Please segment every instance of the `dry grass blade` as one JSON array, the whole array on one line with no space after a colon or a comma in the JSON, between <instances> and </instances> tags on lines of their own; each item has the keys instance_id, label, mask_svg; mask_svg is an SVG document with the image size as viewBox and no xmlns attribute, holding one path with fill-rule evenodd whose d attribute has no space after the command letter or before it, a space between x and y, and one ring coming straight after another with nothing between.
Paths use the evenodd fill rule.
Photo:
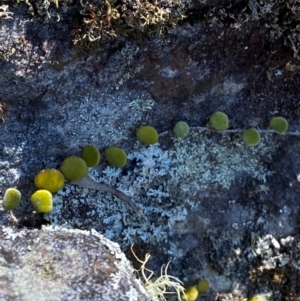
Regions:
<instances>
[{"instance_id":1,"label":"dry grass blade","mask_svg":"<svg viewBox=\"0 0 300 301\"><path fill-rule=\"evenodd\" d=\"M143 214L133 201L132 201L130 197L125 194L112 186L109 185L104 183L99 183L95 181L88 176L87 176L82 179L76 181L72 181L71 184L74 184L80 187L85 188L103 191L106 192L113 194L126 203L138 216L143 218L146 220L145 216Z\"/></svg>"}]
</instances>

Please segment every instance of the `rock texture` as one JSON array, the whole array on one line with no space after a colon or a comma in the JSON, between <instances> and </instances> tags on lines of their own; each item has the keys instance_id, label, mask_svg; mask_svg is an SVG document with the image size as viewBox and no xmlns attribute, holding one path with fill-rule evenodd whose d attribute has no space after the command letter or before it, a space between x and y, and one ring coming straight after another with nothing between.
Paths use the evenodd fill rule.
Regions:
<instances>
[{"instance_id":1,"label":"rock texture","mask_svg":"<svg viewBox=\"0 0 300 301\"><path fill-rule=\"evenodd\" d=\"M201 277L209 280L212 289L200 300L241 300L257 293L271 293L275 301L296 301L300 293L299 242L300 116L299 103L300 69L298 45L299 2L295 1L205 1L191 1L185 19L175 28L159 38L146 35L135 37L124 35L114 39L101 40L99 44L73 44L74 32L84 17L79 13L82 1L60 1L59 9L55 9L55 1L50 1L49 14L40 8L49 1L39 0L31 7L24 2L8 7L9 14L0 13L0 97L1 107L0 172L1 196L7 187L16 187L21 190L23 197L20 206L14 212L17 218L31 211L30 196L35 189L32 178L43 168L57 168L68 155L79 155L86 144L95 144L103 155L105 147L115 145L123 148L128 154L128 163L124 169L111 169L102 155L100 165L88 172L95 179L118 188L131 197L147 218L143 221L113 195L68 185L56 195L52 214L24 219L20 226L39 227L43 223L88 230L95 228L107 237L119 243L124 251L134 242L140 254L149 253L153 255L150 267L158 276L162 264L171 261L169 272L189 284L195 284ZM161 133L159 144L149 147L138 144L135 135L136 129L143 124L151 124ZM230 130L222 134L206 128L208 117L215 111L223 111L229 116ZM241 139L241 134L247 127L255 127L262 133L261 145L252 149L246 148ZM276 114L285 117L289 123L289 130L284 136L268 131L269 119ZM174 124L180 120L186 121L191 128L190 135L182 140L174 140L170 133ZM1 225L10 225L9 214L0 210Z\"/></svg>"},{"instance_id":2,"label":"rock texture","mask_svg":"<svg viewBox=\"0 0 300 301\"><path fill-rule=\"evenodd\" d=\"M71 230L47 227L40 230L15 230L5 227L0 227L0 300L12 300L16 301L33 300L45 301L76 300L94 301L99 300L107 301L112 300L118 300L145 301L149 300L144 289L133 273L132 267L116 243L112 242L93 230L89 231Z\"/></svg>"}]
</instances>

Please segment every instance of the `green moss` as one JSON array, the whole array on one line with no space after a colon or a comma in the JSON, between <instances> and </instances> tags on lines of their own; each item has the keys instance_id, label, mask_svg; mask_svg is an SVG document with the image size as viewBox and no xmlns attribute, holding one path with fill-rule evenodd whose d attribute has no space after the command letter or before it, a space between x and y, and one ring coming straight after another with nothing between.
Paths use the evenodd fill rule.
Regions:
<instances>
[{"instance_id":1,"label":"green moss","mask_svg":"<svg viewBox=\"0 0 300 301\"><path fill-rule=\"evenodd\" d=\"M283 133L287 131L288 127L288 123L286 119L282 117L272 117L269 123L270 128L274 130L279 133Z\"/></svg>"},{"instance_id":2,"label":"green moss","mask_svg":"<svg viewBox=\"0 0 300 301\"><path fill-rule=\"evenodd\" d=\"M63 162L61 166L61 170L64 175L68 180L72 181L79 180L85 177L88 173L88 168L86 163L82 158L74 156L73 156L66 158Z\"/></svg>"},{"instance_id":3,"label":"green moss","mask_svg":"<svg viewBox=\"0 0 300 301\"><path fill-rule=\"evenodd\" d=\"M187 136L189 132L189 127L187 123L183 121L180 121L176 123L173 129L173 135L178 138L183 138Z\"/></svg>"},{"instance_id":4,"label":"green moss","mask_svg":"<svg viewBox=\"0 0 300 301\"><path fill-rule=\"evenodd\" d=\"M88 42L94 42L116 38L119 36L130 36L134 38L140 38L144 35L159 36L167 32L172 28L180 21L184 19L184 14L188 7L188 3L181 3L179 6L177 1L171 1L163 3L148 1L132 1L126 2L126 7L122 2L103 0L86 0L82 5L80 12L84 17L82 26L75 33L75 43L82 43L86 40Z\"/></svg>"},{"instance_id":5,"label":"green moss","mask_svg":"<svg viewBox=\"0 0 300 301\"><path fill-rule=\"evenodd\" d=\"M46 169L41 171L35 176L34 181L35 185L40 189L45 189L51 192L52 193L54 193L63 188L65 183L64 175L59 171L55 169Z\"/></svg>"},{"instance_id":6,"label":"green moss","mask_svg":"<svg viewBox=\"0 0 300 301\"><path fill-rule=\"evenodd\" d=\"M219 131L223 131L227 129L229 126L229 122L228 117L225 113L221 112L216 112L212 114L209 119L209 125L214 129Z\"/></svg>"},{"instance_id":7,"label":"green moss","mask_svg":"<svg viewBox=\"0 0 300 301\"><path fill-rule=\"evenodd\" d=\"M141 143L148 145L154 144L158 142L159 136L155 128L151 126L142 126L137 130L136 135L138 139L139 139Z\"/></svg>"},{"instance_id":8,"label":"green moss","mask_svg":"<svg viewBox=\"0 0 300 301\"><path fill-rule=\"evenodd\" d=\"M47 190L39 190L32 194L31 198L31 202L35 210L39 213L46 213L51 211L53 207L53 205L52 194Z\"/></svg>"},{"instance_id":9,"label":"green moss","mask_svg":"<svg viewBox=\"0 0 300 301\"><path fill-rule=\"evenodd\" d=\"M14 188L8 188L5 193L3 199L2 205L5 210L12 210L16 208L19 204L21 200L21 195L20 191Z\"/></svg>"},{"instance_id":10,"label":"green moss","mask_svg":"<svg viewBox=\"0 0 300 301\"><path fill-rule=\"evenodd\" d=\"M249 146L254 146L258 145L261 139L260 133L254 128L251 128L245 131L244 132L242 138L245 144Z\"/></svg>"},{"instance_id":11,"label":"green moss","mask_svg":"<svg viewBox=\"0 0 300 301\"><path fill-rule=\"evenodd\" d=\"M209 283L208 281L204 279L205 280L200 280L197 285L197 289L199 294L205 293L209 288Z\"/></svg>"},{"instance_id":12,"label":"green moss","mask_svg":"<svg viewBox=\"0 0 300 301\"><path fill-rule=\"evenodd\" d=\"M83 160L85 161L88 167L93 167L99 164L100 158L100 154L98 149L93 145L86 145L83 150L82 155Z\"/></svg>"},{"instance_id":13,"label":"green moss","mask_svg":"<svg viewBox=\"0 0 300 301\"><path fill-rule=\"evenodd\" d=\"M127 156L124 150L118 147L108 147L105 151L105 156L109 164L114 167L121 168L125 166L127 162Z\"/></svg>"},{"instance_id":14,"label":"green moss","mask_svg":"<svg viewBox=\"0 0 300 301\"><path fill-rule=\"evenodd\" d=\"M181 299L185 301L195 301L197 299L198 295L198 291L196 287L194 286L187 286L185 290L185 294L181 296Z\"/></svg>"}]
</instances>

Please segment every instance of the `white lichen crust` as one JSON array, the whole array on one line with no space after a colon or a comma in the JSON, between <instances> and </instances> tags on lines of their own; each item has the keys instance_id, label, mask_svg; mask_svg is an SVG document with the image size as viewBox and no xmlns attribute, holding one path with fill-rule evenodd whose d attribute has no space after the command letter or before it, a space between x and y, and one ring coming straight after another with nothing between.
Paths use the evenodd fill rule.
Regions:
<instances>
[{"instance_id":1,"label":"white lichen crust","mask_svg":"<svg viewBox=\"0 0 300 301\"><path fill-rule=\"evenodd\" d=\"M161 137L160 140L171 140L171 147L157 144L147 147L141 146L138 142L128 154L128 163L125 169L119 169L108 167L101 169L89 169L89 176L96 181L109 184L131 197L142 212L147 220L142 222L140 218L120 200L111 194L90 190L68 185L54 196L54 210L45 216L53 225L63 225L70 228L79 227L86 229L94 228L110 239L118 242L124 247L134 243L143 242L153 244L161 243L167 240L172 233L187 217L188 210L199 204L199 199L193 197L198 193L223 189L225 191L231 188L237 179L251 178L263 184L272 173L261 160L270 160L273 151L272 145L267 143L268 135L263 135L261 144L255 148L249 148L229 134L224 134L199 131L194 129L186 139L174 139L169 136Z\"/></svg>"},{"instance_id":2,"label":"white lichen crust","mask_svg":"<svg viewBox=\"0 0 300 301\"><path fill-rule=\"evenodd\" d=\"M168 233L175 223L185 219L187 214L187 210L179 204L177 199L170 196L169 189L167 185L168 180L172 178L172 172L170 168L170 161L168 157L168 152L163 150L157 145L146 147L141 149L138 143L132 152L128 154L128 158L133 166L130 170L128 169L124 175L120 169L108 167L101 171L94 169L89 169L89 176L99 182L103 182L114 186L132 198L136 203L148 221L143 223L121 200L110 194L84 189L74 186L68 185L54 196L54 207L53 211L45 216L54 225L63 225L70 228L77 227L90 228L94 228L99 231L112 240L120 242L123 246L128 245L142 241L150 243L162 242L167 239Z\"/></svg>"},{"instance_id":3,"label":"white lichen crust","mask_svg":"<svg viewBox=\"0 0 300 301\"><path fill-rule=\"evenodd\" d=\"M225 134L215 133L209 136L207 133L194 130L187 139L183 140L178 139L174 139L174 147L168 152L172 163L171 168L180 186L180 189L191 194L213 188L220 188L229 189L237 177L248 176L262 182L266 182L266 177L272 174L262 162L262 157L265 160L271 159L273 151L273 144L264 141L254 149L247 148L239 139L234 140L229 134Z\"/></svg>"}]
</instances>

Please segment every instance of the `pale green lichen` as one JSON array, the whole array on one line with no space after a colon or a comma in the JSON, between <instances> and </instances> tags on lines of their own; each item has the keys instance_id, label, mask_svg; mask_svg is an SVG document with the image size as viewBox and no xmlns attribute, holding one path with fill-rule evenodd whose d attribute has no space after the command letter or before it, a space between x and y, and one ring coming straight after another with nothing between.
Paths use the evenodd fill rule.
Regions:
<instances>
[{"instance_id":1,"label":"pale green lichen","mask_svg":"<svg viewBox=\"0 0 300 301\"><path fill-rule=\"evenodd\" d=\"M238 175L245 174L265 183L267 176L272 174L261 161L261 157L271 160L271 155L274 150L274 146L262 142L255 148L250 148L240 143L239 138L235 141L229 139L228 135L224 136L210 136L205 132L201 132L194 130L190 132L189 139L174 141L174 148L169 151L171 159L175 179L179 179L178 182L179 188L186 193L191 195L198 191L203 191L209 188L215 188L219 187L229 189L232 184Z\"/></svg>"},{"instance_id":2,"label":"pale green lichen","mask_svg":"<svg viewBox=\"0 0 300 301\"><path fill-rule=\"evenodd\" d=\"M161 268L161 276L154 278L153 275L154 272L146 267L146 265L149 260L151 256L150 254L145 254L145 260L140 260L134 252L132 246L131 249L132 253L135 258L141 265L140 269L136 271L140 277L142 283L147 292L151 299L151 301L167 301L166 295L171 294L177 295L177 300L181 301L184 300L181 296L185 296L183 284L179 279L173 276L168 274L168 268L170 261L165 268Z\"/></svg>"}]
</instances>

